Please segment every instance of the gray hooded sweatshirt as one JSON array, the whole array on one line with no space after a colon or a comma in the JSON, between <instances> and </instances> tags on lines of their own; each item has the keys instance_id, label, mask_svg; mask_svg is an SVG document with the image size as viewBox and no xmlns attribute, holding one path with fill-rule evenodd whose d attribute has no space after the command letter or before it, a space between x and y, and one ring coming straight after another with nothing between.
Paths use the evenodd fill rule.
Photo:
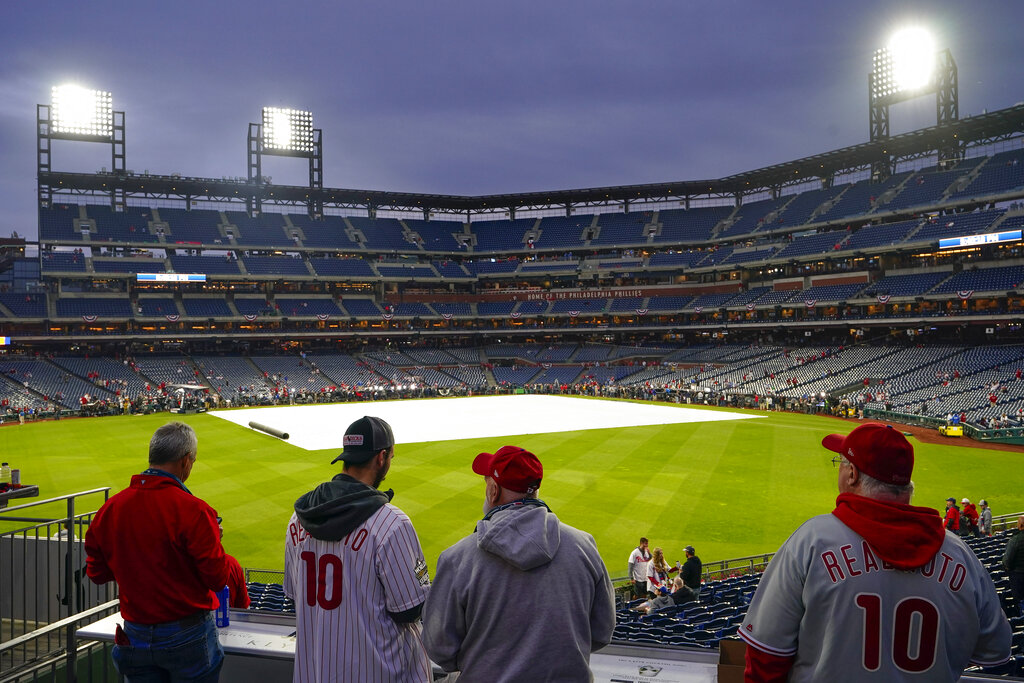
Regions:
<instances>
[{"instance_id":1,"label":"gray hooded sweatshirt","mask_svg":"<svg viewBox=\"0 0 1024 683\"><path fill-rule=\"evenodd\" d=\"M476 531L440 554L435 580L423 609L424 645L432 660L446 671L462 671L460 682L591 681L589 654L610 643L615 620L613 587L592 536L563 523L539 500L527 500L498 508L477 524Z\"/></svg>"}]
</instances>

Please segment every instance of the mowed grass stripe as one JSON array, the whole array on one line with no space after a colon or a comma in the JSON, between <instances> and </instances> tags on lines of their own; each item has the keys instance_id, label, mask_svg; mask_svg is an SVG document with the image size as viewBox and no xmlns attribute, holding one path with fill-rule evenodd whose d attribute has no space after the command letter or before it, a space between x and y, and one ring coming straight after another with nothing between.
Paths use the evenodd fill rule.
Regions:
<instances>
[{"instance_id":1,"label":"mowed grass stripe","mask_svg":"<svg viewBox=\"0 0 1024 683\"><path fill-rule=\"evenodd\" d=\"M547 475L540 494L564 520L593 534L613 575L623 575L629 551L641 534L665 548L670 560L681 559L684 544L693 544L705 561L771 552L806 518L831 511L836 493L836 474L820 442L825 433L850 431L856 423L800 414L770 413L766 419L712 422L614 429L572 430L550 434L399 445L393 467L383 486L396 489L395 503L411 515L432 568L440 551L472 530L482 514L483 482L469 470L474 455L511 443L531 449L543 459ZM200 440L199 458L188 488L214 506L224 518L226 546L246 567L282 568L285 527L296 498L340 471L340 465L329 465L336 451L306 451L209 415L181 416L195 427ZM0 447L13 466L22 469L23 482L39 484L44 498L106 485L120 491L145 466L149 439L156 428L177 417L161 414L14 425L0 428ZM915 504L941 509L946 496L988 499L997 515L1024 510L1024 470L1021 454L915 442L917 455ZM101 497L82 500L78 510L98 508ZM65 514L60 503L32 516Z\"/></svg>"},{"instance_id":2,"label":"mowed grass stripe","mask_svg":"<svg viewBox=\"0 0 1024 683\"><path fill-rule=\"evenodd\" d=\"M545 463L545 479L540 495L566 523L586 530L597 538L633 537L637 529L645 527L649 508L645 501L651 496L648 485L652 478L649 463L650 442L660 431L660 427L640 427L629 429L604 429L573 432L563 435L571 438L547 451L540 450L551 445L538 442L536 451ZM559 453L555 458L545 457L545 453Z\"/></svg>"}]
</instances>

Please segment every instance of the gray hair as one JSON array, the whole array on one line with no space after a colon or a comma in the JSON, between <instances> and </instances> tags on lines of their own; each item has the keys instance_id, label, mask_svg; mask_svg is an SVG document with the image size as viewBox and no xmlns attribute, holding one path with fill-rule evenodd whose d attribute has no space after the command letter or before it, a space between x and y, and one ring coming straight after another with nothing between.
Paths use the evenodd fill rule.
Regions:
<instances>
[{"instance_id":1,"label":"gray hair","mask_svg":"<svg viewBox=\"0 0 1024 683\"><path fill-rule=\"evenodd\" d=\"M154 465L165 464L179 460L189 455L195 457L197 450L197 438L192 427L182 422L172 422L162 426L156 431L151 439L149 447L149 464Z\"/></svg>"},{"instance_id":2,"label":"gray hair","mask_svg":"<svg viewBox=\"0 0 1024 683\"><path fill-rule=\"evenodd\" d=\"M860 491L865 497L909 502L914 492L914 484L912 481L905 485L897 485L884 482L870 476L858 469L859 477Z\"/></svg>"}]
</instances>

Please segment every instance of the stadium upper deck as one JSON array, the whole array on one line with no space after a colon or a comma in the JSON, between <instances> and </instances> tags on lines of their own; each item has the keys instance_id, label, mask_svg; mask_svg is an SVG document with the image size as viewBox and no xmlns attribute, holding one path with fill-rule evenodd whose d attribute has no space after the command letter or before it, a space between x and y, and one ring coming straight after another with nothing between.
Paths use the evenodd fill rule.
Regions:
<instances>
[{"instance_id":1,"label":"stadium upper deck","mask_svg":"<svg viewBox=\"0 0 1024 683\"><path fill-rule=\"evenodd\" d=\"M766 326L839 324L913 326L921 321L1011 323L1024 309L1024 260L1019 232L1024 223L1024 158L1024 105L951 124L971 156L921 168L950 131L933 128L892 138L883 149L875 142L713 181L473 198L363 192L358 206L351 191L306 188L302 203L292 196L294 188L172 177L47 172L39 179L53 198L40 207L38 261L17 258L0 278L0 331L23 340L105 336L114 339L216 334L321 337L342 334L481 334L496 330L535 333L698 329L726 325ZM875 165L881 152L894 159L891 177L855 179ZM310 192L319 192L325 210L367 215L312 215L302 210ZM939 250L939 241L950 237L972 242L959 249ZM152 281L185 274L203 275L202 283ZM133 205L112 210L111 185ZM461 220L430 220L435 212L465 214ZM256 193L266 211L249 211ZM558 206L565 216L540 215ZM994 243L982 236L998 233L1005 239ZM531 217L514 215L535 208Z\"/></svg>"},{"instance_id":2,"label":"stadium upper deck","mask_svg":"<svg viewBox=\"0 0 1024 683\"><path fill-rule=\"evenodd\" d=\"M936 241L943 237L970 235L998 229L1007 212L982 213L953 221L936 221L928 212L968 211L982 204L1024 197L1024 150L1017 149L963 161L950 171L939 171L933 167L899 175L880 185L862 181L731 207L712 206L689 209L658 209L627 213L603 213L474 222L402 220L394 218L333 217L313 222L304 214L263 213L253 218L242 212L133 206L121 213L102 205L57 204L40 209L40 241L47 247L90 245L102 250L116 245L142 248L192 246L207 250L285 251L302 254L339 253L416 255L465 259L467 255L547 254L570 250L598 250L644 248L657 252L673 246L701 247L738 241L755 242L760 248L757 260L771 260L775 257L817 256L831 250L847 250L846 227L896 223L906 230L854 243L858 249ZM810 231L819 236L792 246L793 235ZM276 268L264 273L248 268L249 274L305 275ZM426 276L440 277L428 264ZM916 217L909 224L898 220L908 215ZM309 275L329 276L334 274L314 272Z\"/></svg>"}]
</instances>

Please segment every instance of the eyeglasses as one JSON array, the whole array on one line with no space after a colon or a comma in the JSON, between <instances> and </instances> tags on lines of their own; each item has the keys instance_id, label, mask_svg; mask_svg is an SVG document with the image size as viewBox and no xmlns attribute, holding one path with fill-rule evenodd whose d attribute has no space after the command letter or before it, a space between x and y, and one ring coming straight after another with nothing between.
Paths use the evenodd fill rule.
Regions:
<instances>
[{"instance_id":1,"label":"eyeglasses","mask_svg":"<svg viewBox=\"0 0 1024 683\"><path fill-rule=\"evenodd\" d=\"M831 461L834 467L838 468L841 464L845 462L850 462L846 458L841 455L836 455Z\"/></svg>"}]
</instances>

